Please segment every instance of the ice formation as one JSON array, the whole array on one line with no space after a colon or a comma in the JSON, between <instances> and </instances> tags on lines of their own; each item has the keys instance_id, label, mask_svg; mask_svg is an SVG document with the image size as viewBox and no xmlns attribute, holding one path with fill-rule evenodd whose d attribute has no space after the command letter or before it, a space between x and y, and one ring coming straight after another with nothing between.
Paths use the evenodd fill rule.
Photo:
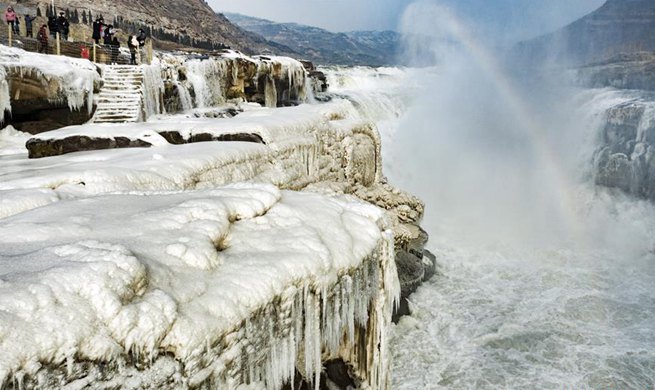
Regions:
<instances>
[{"instance_id":1,"label":"ice formation","mask_svg":"<svg viewBox=\"0 0 655 390\"><path fill-rule=\"evenodd\" d=\"M359 201L280 191L273 186L240 184L211 190L184 193L109 195L58 203L4 219L0 228L2 279L0 286L1 336L0 378L5 384L25 381L30 386L57 386L74 381L108 381L136 375L124 366L151 367L163 358L164 364L179 364L158 383L148 383L152 387L174 385L198 386L206 382L215 388L235 388L241 384L260 383L277 390L294 375L296 367L317 385L323 357L342 357L352 364L366 387L387 388L387 334L392 306L399 290L393 257L393 241L381 210ZM101 371L90 368L89 363L106 365Z\"/></svg>"},{"instance_id":2,"label":"ice formation","mask_svg":"<svg viewBox=\"0 0 655 390\"><path fill-rule=\"evenodd\" d=\"M186 76L190 84L195 95L195 107L201 108L215 106L224 102L223 88L221 86L221 81L223 78L226 70L224 64L218 61L212 60L201 60L197 59L187 61L183 64L186 70Z\"/></svg>"},{"instance_id":3,"label":"ice formation","mask_svg":"<svg viewBox=\"0 0 655 390\"><path fill-rule=\"evenodd\" d=\"M151 65L142 66L143 76L144 74L143 93L143 100L145 116L146 119L157 114L165 113L162 102L162 97L164 93L164 83L162 77L162 70L161 65L158 59L154 59Z\"/></svg>"},{"instance_id":4,"label":"ice formation","mask_svg":"<svg viewBox=\"0 0 655 390\"><path fill-rule=\"evenodd\" d=\"M46 56L0 45L0 67L5 76L4 80L11 79L12 74L17 74L20 79L26 79L37 80L50 101L56 102L65 100L71 110L78 110L86 105L90 113L92 109L94 86L99 80L100 76L96 69L95 65L87 60L76 59L62 56ZM3 83L0 87L0 102L6 110L9 103L5 100L6 96L3 91Z\"/></svg>"},{"instance_id":5,"label":"ice formation","mask_svg":"<svg viewBox=\"0 0 655 390\"><path fill-rule=\"evenodd\" d=\"M73 126L37 135L40 140L51 141L77 137L105 138L120 137L147 142L151 147L74 153L41 159L27 159L20 145L26 136L12 129L0 131L0 313L0 373L0 381L11 387L83 387L91 384L138 387L280 388L299 374L318 388L324 361L343 358L361 388L389 389L388 331L392 310L400 292L394 257L400 218L356 198L387 207L398 195L382 185L380 138L374 126L363 120L351 102L335 99L331 103L272 109L243 103L241 94L272 107L306 100L307 75L301 63L282 57L249 58L233 51L216 58L165 57L144 68L143 107L150 120L142 123ZM194 113L162 116L166 94L176 88L182 110L215 105L230 100L239 115L229 119L194 118ZM255 135L262 142L195 142L238 134ZM183 142L173 145L168 137L174 132ZM212 77L211 85L199 81Z\"/></svg>"},{"instance_id":6,"label":"ice formation","mask_svg":"<svg viewBox=\"0 0 655 390\"><path fill-rule=\"evenodd\" d=\"M236 52L229 52L221 55L208 57L188 57L184 55L158 54L151 65L140 67L143 74L142 103L143 119L166 112L166 102L177 101L170 106L171 112L187 111L193 108L203 108L216 107L231 99L254 101L271 107L302 103L307 99L307 74L301 62L285 57L268 57L252 58ZM89 116L93 112L94 94L103 82L95 64L85 60L60 56L54 57L3 47L0 50L0 66L4 81L0 86L0 119L4 118L4 110L11 110L11 98L19 99L21 95L9 96L12 89L22 92L22 99L44 98L55 105L66 103L71 111L87 106ZM12 77L21 84L12 88Z\"/></svg>"},{"instance_id":7,"label":"ice formation","mask_svg":"<svg viewBox=\"0 0 655 390\"><path fill-rule=\"evenodd\" d=\"M4 121L5 112L11 112L11 108L9 92L9 87L6 72L4 68L0 68L0 123Z\"/></svg>"},{"instance_id":8,"label":"ice formation","mask_svg":"<svg viewBox=\"0 0 655 390\"><path fill-rule=\"evenodd\" d=\"M342 181L347 180L368 182L381 176L379 153L368 154L380 148L377 132L370 126L353 119L339 120L356 114L351 104L344 100L322 105L310 105L274 109L252 108L233 118L208 120L204 119L176 117L143 123L116 125L81 125L41 134L37 138L44 140L81 136L98 138L119 136L147 141L154 146L145 151L138 149L128 149L117 151L98 151L91 155L76 154L54 157L45 161L19 159L11 169L0 167L0 189L25 188L55 188L85 182L83 188L94 193L119 190L126 188L135 190L184 189L223 184L239 180L251 180L272 183L284 188L299 189L310 183L321 180ZM224 134L253 133L260 136L266 144L213 142L172 146L159 133L176 131L186 139L199 134L220 135ZM52 161L59 161L56 167L52 167ZM144 153L150 157L144 159Z\"/></svg>"},{"instance_id":9,"label":"ice formation","mask_svg":"<svg viewBox=\"0 0 655 390\"><path fill-rule=\"evenodd\" d=\"M99 137L123 136L149 140L153 147L78 153L30 161L23 155L8 155L0 168L1 259L5 263L1 297L9 322L32 317L33 325L6 325L11 331L0 337L0 349L10 351L0 362L4 382L32 385L142 380L150 386L209 385L219 388L235 388L241 384L279 388L299 372L317 386L324 360L338 358L348 362L362 387L389 388L387 340L391 311L399 290L395 267L393 223L380 209L346 196L281 192L277 188L299 189L323 181L370 184L380 178L379 137L372 126L358 120L352 104L343 100L326 104L271 109L246 106L235 118L212 120L174 116L144 123L75 126L39 135L44 139L83 135ZM173 130L188 138L196 134L257 133L265 143L205 142L171 146L159 133ZM243 181L275 183L276 187L246 183L216 190L216 186ZM64 326L67 316L79 317L81 322ZM27 348L14 347L26 340L32 340ZM96 362L106 363L100 371Z\"/></svg>"},{"instance_id":10,"label":"ice formation","mask_svg":"<svg viewBox=\"0 0 655 390\"><path fill-rule=\"evenodd\" d=\"M26 141L32 136L29 134L18 131L10 125L0 130L0 156L6 155L19 154L23 154L26 152L25 145Z\"/></svg>"},{"instance_id":11,"label":"ice formation","mask_svg":"<svg viewBox=\"0 0 655 390\"><path fill-rule=\"evenodd\" d=\"M299 61L286 57L267 56L249 57L237 52L229 51L218 56L188 58L177 55L162 55L163 77L174 86L181 111L186 111L192 108L200 108L215 107L230 99L241 98L253 99L267 107L275 107L284 102L292 102L299 103L307 100L307 74L303 66Z\"/></svg>"}]
</instances>

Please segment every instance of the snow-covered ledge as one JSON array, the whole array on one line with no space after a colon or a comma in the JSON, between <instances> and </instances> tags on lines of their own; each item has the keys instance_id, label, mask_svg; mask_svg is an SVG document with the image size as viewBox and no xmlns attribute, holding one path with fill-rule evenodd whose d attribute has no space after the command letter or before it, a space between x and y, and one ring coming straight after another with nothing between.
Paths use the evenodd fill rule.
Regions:
<instances>
[{"instance_id":1,"label":"snow-covered ledge","mask_svg":"<svg viewBox=\"0 0 655 390\"><path fill-rule=\"evenodd\" d=\"M393 305L399 292L390 224L382 210L351 197L281 191L270 184L236 184L216 189L181 193L103 195L96 197L58 202L3 219L0 234L0 382L18 387L60 387L83 388L86 384L158 388L187 387L236 388L243 384L278 390L297 373L313 379L317 389L323 360L340 357L350 365L362 388L388 389L389 378L387 334Z\"/></svg>"}]
</instances>

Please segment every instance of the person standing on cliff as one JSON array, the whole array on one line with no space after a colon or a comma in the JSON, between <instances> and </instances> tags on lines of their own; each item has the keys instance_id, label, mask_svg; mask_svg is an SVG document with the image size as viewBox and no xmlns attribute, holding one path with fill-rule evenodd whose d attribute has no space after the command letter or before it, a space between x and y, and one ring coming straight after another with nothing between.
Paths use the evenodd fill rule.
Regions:
<instances>
[{"instance_id":1,"label":"person standing on cliff","mask_svg":"<svg viewBox=\"0 0 655 390\"><path fill-rule=\"evenodd\" d=\"M136 54L139 44L137 40L136 36L130 36L128 39L128 46L130 53L131 56L130 61L130 65L137 65L136 58Z\"/></svg>"},{"instance_id":2,"label":"person standing on cliff","mask_svg":"<svg viewBox=\"0 0 655 390\"><path fill-rule=\"evenodd\" d=\"M48 24L47 24L50 34L54 38L56 39L56 37L58 30L57 21L55 17L53 16L49 16L48 19Z\"/></svg>"},{"instance_id":3,"label":"person standing on cliff","mask_svg":"<svg viewBox=\"0 0 655 390\"><path fill-rule=\"evenodd\" d=\"M139 52L139 64L143 64L146 57L144 48L145 46L146 39L147 37L145 32L143 29L139 29L137 37L136 37L139 47L138 54Z\"/></svg>"},{"instance_id":4,"label":"person standing on cliff","mask_svg":"<svg viewBox=\"0 0 655 390\"><path fill-rule=\"evenodd\" d=\"M9 6L6 11L5 14L5 19L8 25L12 30L13 33L15 30L15 23L17 18L16 14L11 6Z\"/></svg>"},{"instance_id":5,"label":"person standing on cliff","mask_svg":"<svg viewBox=\"0 0 655 390\"><path fill-rule=\"evenodd\" d=\"M19 36L20 34L20 16L19 18L17 14L16 16L13 27L13 31L16 36Z\"/></svg>"},{"instance_id":6,"label":"person standing on cliff","mask_svg":"<svg viewBox=\"0 0 655 390\"><path fill-rule=\"evenodd\" d=\"M58 17L56 22L58 30L61 35L61 39L65 41L69 40L68 39L69 29L69 23L65 16L64 17L64 12L60 12L60 16Z\"/></svg>"},{"instance_id":7,"label":"person standing on cliff","mask_svg":"<svg viewBox=\"0 0 655 390\"><path fill-rule=\"evenodd\" d=\"M93 26L92 39L96 42L94 43L99 44L99 42L102 36L103 20L99 17L97 17L95 21L93 22Z\"/></svg>"},{"instance_id":8,"label":"person standing on cliff","mask_svg":"<svg viewBox=\"0 0 655 390\"><path fill-rule=\"evenodd\" d=\"M142 28L138 30L139 34L137 36L137 40L140 48L143 48L145 45L146 39L147 37L145 32Z\"/></svg>"},{"instance_id":9,"label":"person standing on cliff","mask_svg":"<svg viewBox=\"0 0 655 390\"><path fill-rule=\"evenodd\" d=\"M33 17L28 14L25 15L26 36L27 37L33 37L33 22L36 18L36 16Z\"/></svg>"},{"instance_id":10,"label":"person standing on cliff","mask_svg":"<svg viewBox=\"0 0 655 390\"><path fill-rule=\"evenodd\" d=\"M118 62L120 43L117 37L116 38L115 35L110 43L111 49L112 65L116 65Z\"/></svg>"},{"instance_id":11,"label":"person standing on cliff","mask_svg":"<svg viewBox=\"0 0 655 390\"><path fill-rule=\"evenodd\" d=\"M48 36L47 25L43 24L40 28L37 34L37 51L40 53L47 54L48 48Z\"/></svg>"},{"instance_id":12,"label":"person standing on cliff","mask_svg":"<svg viewBox=\"0 0 655 390\"><path fill-rule=\"evenodd\" d=\"M113 25L110 24L105 26L104 31L103 43L106 45L111 45L112 43L112 39L114 34L114 30Z\"/></svg>"}]
</instances>

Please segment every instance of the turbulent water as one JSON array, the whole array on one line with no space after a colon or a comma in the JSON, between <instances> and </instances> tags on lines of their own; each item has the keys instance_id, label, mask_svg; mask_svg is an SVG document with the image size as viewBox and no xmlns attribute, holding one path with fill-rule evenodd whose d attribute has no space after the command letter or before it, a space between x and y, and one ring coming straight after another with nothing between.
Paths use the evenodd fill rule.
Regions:
<instances>
[{"instance_id":1,"label":"turbulent water","mask_svg":"<svg viewBox=\"0 0 655 390\"><path fill-rule=\"evenodd\" d=\"M352 98L366 116L381 124L385 170L392 183L422 196L428 207L423 225L430 231L430 248L438 256L440 272L412 297L413 315L403 319L394 331L393 389L545 388L643 389L655 387L655 208L650 204L592 185L591 156L597 144L605 109L639 94L609 90L569 91L560 96L553 92L547 99L531 99L525 92L487 78L461 77L447 69L409 70L329 69L330 82L338 94ZM381 110L367 107L398 107Z\"/></svg>"}]
</instances>

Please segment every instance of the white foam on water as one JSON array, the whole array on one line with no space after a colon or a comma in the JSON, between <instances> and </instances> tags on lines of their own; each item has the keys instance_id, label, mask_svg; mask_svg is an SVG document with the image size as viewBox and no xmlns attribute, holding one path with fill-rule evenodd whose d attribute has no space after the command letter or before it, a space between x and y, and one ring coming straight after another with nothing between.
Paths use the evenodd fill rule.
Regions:
<instances>
[{"instance_id":1,"label":"white foam on water","mask_svg":"<svg viewBox=\"0 0 655 390\"><path fill-rule=\"evenodd\" d=\"M423 224L430 234L429 248L437 255L440 273L411 297L413 316L403 318L393 331L393 389L548 388L652 388L655 374L655 293L651 287L655 279L655 206L591 184L591 161L608 108L638 97L640 93L607 89L577 91L567 97L567 105L578 109L570 113L551 108L535 112L535 121L554 112L562 115L545 127L551 132L544 137L559 158L560 174L567 179L567 207L563 208L552 187L562 183L547 175L530 150L535 147L522 131L507 126L514 114L501 109L503 102L488 102L488 97L454 93L457 84L442 77L446 70L425 70L422 80L434 88L420 90L397 118L376 116L382 139L384 167L392 182L417 194L426 202L426 215ZM367 74L371 99L393 89L371 73ZM353 100L361 97L344 89L338 82L336 90ZM330 75L331 79L349 79L348 70L340 70L347 75ZM561 221L574 221L573 229Z\"/></svg>"}]
</instances>

